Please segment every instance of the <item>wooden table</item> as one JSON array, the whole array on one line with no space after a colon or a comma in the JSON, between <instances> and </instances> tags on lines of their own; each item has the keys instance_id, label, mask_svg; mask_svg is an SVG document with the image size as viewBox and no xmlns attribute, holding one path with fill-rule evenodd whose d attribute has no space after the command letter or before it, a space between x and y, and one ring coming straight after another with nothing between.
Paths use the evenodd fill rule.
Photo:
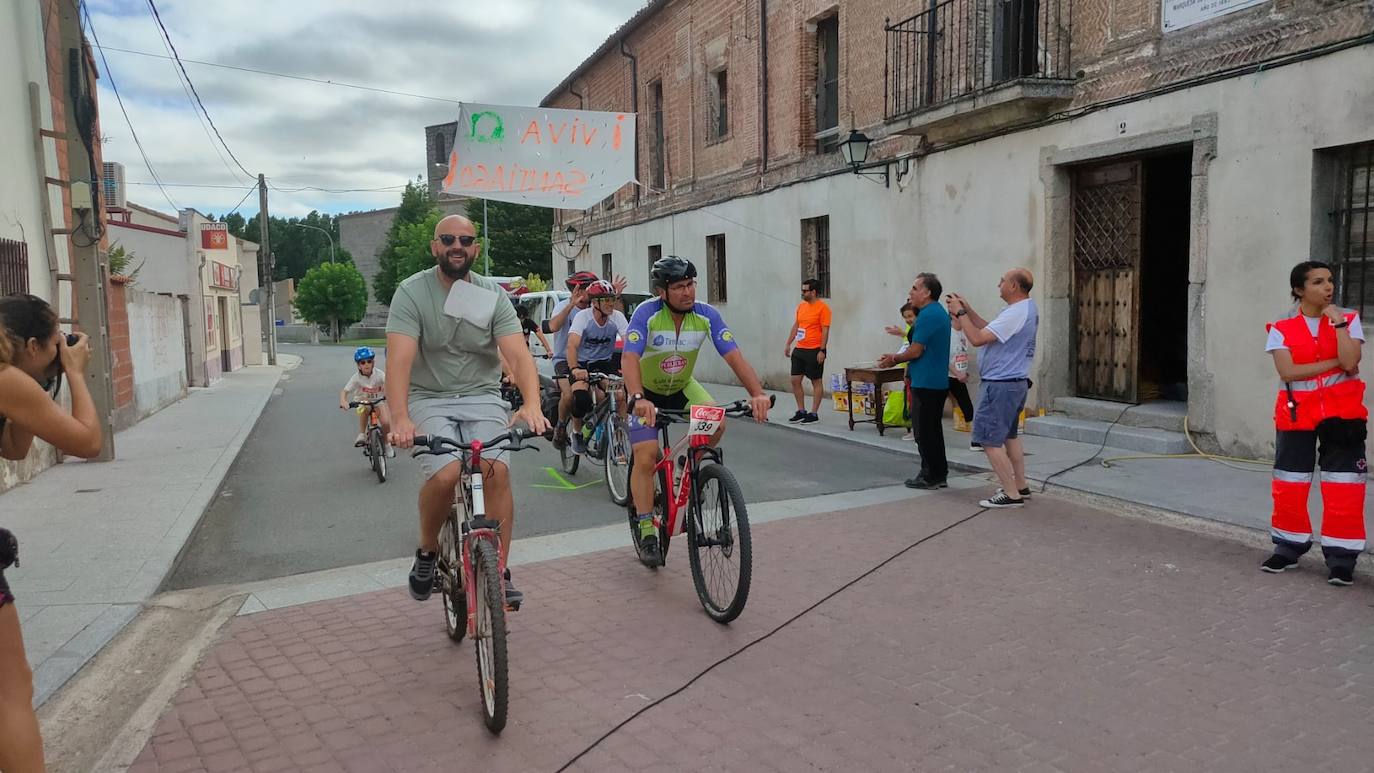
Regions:
<instances>
[{"instance_id":1,"label":"wooden table","mask_svg":"<svg viewBox=\"0 0 1374 773\"><path fill-rule=\"evenodd\" d=\"M904 367L880 368L875 365L859 366L858 365L844 368L844 375L848 397L848 413L849 427L852 432L856 423L875 423L880 436L884 434L885 426L883 420L883 414L886 400L882 387L884 383L903 382L905 371ZM855 420L853 414L853 382L868 383L874 385L875 411L875 419Z\"/></svg>"}]
</instances>

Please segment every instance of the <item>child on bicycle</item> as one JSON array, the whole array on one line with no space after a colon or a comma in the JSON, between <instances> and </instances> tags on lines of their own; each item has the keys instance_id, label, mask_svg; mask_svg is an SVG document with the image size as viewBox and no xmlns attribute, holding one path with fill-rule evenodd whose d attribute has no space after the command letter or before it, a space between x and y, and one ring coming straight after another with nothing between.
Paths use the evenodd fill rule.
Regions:
<instances>
[{"instance_id":1,"label":"child on bicycle","mask_svg":"<svg viewBox=\"0 0 1374 773\"><path fill-rule=\"evenodd\" d=\"M379 400L384 396L385 380L385 372L375 366L375 353L368 347L364 346L356 349L353 356L357 369L340 392L340 408L348 411L350 402ZM365 446L369 415L368 406L359 406L357 410L359 417L359 433L355 441L355 447ZM384 439L390 430L390 415L385 402L375 406L378 412ZM384 441L385 451L390 458L395 456L395 451Z\"/></svg>"}]
</instances>

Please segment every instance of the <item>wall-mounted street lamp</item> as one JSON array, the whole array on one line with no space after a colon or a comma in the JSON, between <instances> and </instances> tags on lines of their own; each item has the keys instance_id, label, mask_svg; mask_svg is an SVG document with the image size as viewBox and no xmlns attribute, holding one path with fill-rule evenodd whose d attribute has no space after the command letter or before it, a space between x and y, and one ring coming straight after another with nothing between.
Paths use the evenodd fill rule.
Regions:
<instances>
[{"instance_id":1,"label":"wall-mounted street lamp","mask_svg":"<svg viewBox=\"0 0 1374 773\"><path fill-rule=\"evenodd\" d=\"M840 146L840 153L855 175L869 177L881 177L885 187L890 187L890 179L888 167L888 162L882 162L881 169L866 169L871 144L872 140L860 131L856 130L851 130L848 136ZM909 167L909 159L903 157L900 161L899 175L905 175Z\"/></svg>"}]
</instances>

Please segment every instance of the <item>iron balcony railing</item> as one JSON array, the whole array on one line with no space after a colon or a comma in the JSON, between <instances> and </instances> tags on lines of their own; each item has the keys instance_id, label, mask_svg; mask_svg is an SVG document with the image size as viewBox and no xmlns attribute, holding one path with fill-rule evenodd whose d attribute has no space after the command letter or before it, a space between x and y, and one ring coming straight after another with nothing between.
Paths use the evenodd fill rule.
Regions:
<instances>
[{"instance_id":1,"label":"iron balcony railing","mask_svg":"<svg viewBox=\"0 0 1374 773\"><path fill-rule=\"evenodd\" d=\"M886 22L885 95L887 119L902 117L1020 79L1067 79L1071 78L1072 0L931 0L928 10L899 22Z\"/></svg>"}]
</instances>

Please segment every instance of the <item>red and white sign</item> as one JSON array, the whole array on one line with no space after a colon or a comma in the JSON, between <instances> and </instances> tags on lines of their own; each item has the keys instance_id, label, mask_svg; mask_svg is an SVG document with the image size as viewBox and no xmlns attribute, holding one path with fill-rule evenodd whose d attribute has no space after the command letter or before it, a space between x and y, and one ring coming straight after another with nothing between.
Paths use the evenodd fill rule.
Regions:
<instances>
[{"instance_id":1,"label":"red and white sign","mask_svg":"<svg viewBox=\"0 0 1374 773\"><path fill-rule=\"evenodd\" d=\"M720 407L703 405L693 405L690 409L690 421L688 434L692 444L697 445L699 440L703 443L708 442L716 433L724 422L725 416L725 409Z\"/></svg>"},{"instance_id":2,"label":"red and white sign","mask_svg":"<svg viewBox=\"0 0 1374 773\"><path fill-rule=\"evenodd\" d=\"M217 249L221 250L228 249L228 235L226 223L212 223L201 224L201 239L202 249Z\"/></svg>"},{"instance_id":3,"label":"red and white sign","mask_svg":"<svg viewBox=\"0 0 1374 773\"><path fill-rule=\"evenodd\" d=\"M238 290L238 268L216 261L212 261L210 266L211 270L210 282L213 287L231 290Z\"/></svg>"}]
</instances>

